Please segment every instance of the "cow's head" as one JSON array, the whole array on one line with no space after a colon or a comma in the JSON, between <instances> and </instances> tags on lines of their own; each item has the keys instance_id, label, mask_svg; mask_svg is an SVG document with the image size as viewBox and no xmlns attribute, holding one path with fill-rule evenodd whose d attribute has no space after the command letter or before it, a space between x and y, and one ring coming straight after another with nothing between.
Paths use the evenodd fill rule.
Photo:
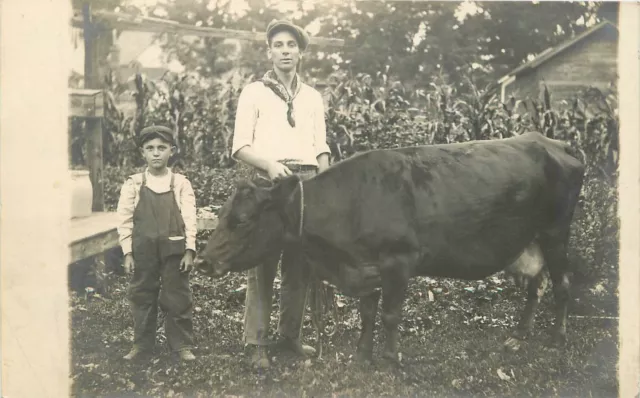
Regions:
<instances>
[{"instance_id":1,"label":"cow's head","mask_svg":"<svg viewBox=\"0 0 640 398\"><path fill-rule=\"evenodd\" d=\"M282 250L286 235L285 214L286 204L291 200L291 196L299 181L299 177L294 175L278 181L272 186L267 186L258 182L242 181L237 184L234 192L220 210L218 224L216 228L210 237L205 248L195 261L196 268L205 274L216 277L220 277L230 272L241 272L259 265L267 258L272 258L274 254Z\"/></svg>"}]
</instances>

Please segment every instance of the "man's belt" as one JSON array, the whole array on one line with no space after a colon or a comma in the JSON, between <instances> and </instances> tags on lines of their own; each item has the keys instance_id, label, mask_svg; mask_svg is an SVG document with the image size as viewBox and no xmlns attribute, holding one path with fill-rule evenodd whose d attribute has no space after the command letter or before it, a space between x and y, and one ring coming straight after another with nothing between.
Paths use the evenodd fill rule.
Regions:
<instances>
[{"instance_id":1,"label":"man's belt","mask_svg":"<svg viewBox=\"0 0 640 398\"><path fill-rule=\"evenodd\" d=\"M299 164L283 163L291 172L296 173L314 171L316 171L318 166L312 165Z\"/></svg>"}]
</instances>

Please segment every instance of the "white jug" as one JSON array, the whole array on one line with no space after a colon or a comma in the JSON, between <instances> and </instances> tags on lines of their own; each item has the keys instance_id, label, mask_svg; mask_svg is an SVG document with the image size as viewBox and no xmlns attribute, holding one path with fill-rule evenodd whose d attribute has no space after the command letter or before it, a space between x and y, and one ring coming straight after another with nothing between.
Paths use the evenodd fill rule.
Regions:
<instances>
[{"instance_id":1,"label":"white jug","mask_svg":"<svg viewBox=\"0 0 640 398\"><path fill-rule=\"evenodd\" d=\"M93 190L90 178L90 174L88 170L70 170L71 184L70 183L71 203L71 218L76 218L90 216L92 212Z\"/></svg>"}]
</instances>

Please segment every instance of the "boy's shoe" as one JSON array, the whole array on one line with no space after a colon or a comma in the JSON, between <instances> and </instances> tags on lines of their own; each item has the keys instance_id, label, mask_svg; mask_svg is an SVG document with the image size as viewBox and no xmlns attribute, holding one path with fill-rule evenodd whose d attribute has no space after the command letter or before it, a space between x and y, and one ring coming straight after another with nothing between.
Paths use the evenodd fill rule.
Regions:
<instances>
[{"instance_id":1,"label":"boy's shoe","mask_svg":"<svg viewBox=\"0 0 640 398\"><path fill-rule=\"evenodd\" d=\"M188 349L185 349L178 351L178 355L181 361L194 361L196 358L192 351Z\"/></svg>"},{"instance_id":2,"label":"boy's shoe","mask_svg":"<svg viewBox=\"0 0 640 398\"><path fill-rule=\"evenodd\" d=\"M251 363L252 367L259 369L267 369L270 367L270 363L267 351L267 346L261 345L253 345L253 352L251 358Z\"/></svg>"},{"instance_id":3,"label":"boy's shoe","mask_svg":"<svg viewBox=\"0 0 640 398\"><path fill-rule=\"evenodd\" d=\"M145 359L149 358L151 356L151 352L138 347L133 347L128 354L127 354L122 358L128 361L134 360Z\"/></svg>"},{"instance_id":4,"label":"boy's shoe","mask_svg":"<svg viewBox=\"0 0 640 398\"><path fill-rule=\"evenodd\" d=\"M316 352L315 348L307 345L302 344L299 339L294 339L286 337L281 337L276 344L276 349L282 351L289 351L294 353L300 356L306 357L314 355Z\"/></svg>"}]
</instances>

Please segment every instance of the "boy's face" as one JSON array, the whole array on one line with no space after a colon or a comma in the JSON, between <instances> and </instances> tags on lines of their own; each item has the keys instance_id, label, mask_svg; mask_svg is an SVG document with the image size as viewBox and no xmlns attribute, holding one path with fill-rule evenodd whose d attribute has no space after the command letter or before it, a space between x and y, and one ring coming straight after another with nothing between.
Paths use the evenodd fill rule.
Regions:
<instances>
[{"instance_id":1,"label":"boy's face","mask_svg":"<svg viewBox=\"0 0 640 398\"><path fill-rule=\"evenodd\" d=\"M167 142L159 138L154 138L142 144L141 152L149 168L157 170L161 170L167 167L168 161L175 151L175 147L173 147Z\"/></svg>"},{"instance_id":2,"label":"boy's face","mask_svg":"<svg viewBox=\"0 0 640 398\"><path fill-rule=\"evenodd\" d=\"M287 31L280 31L272 36L271 40L271 44L268 51L268 57L272 60L274 67L286 72L294 70L299 61L301 56L298 44L293 34Z\"/></svg>"}]
</instances>

